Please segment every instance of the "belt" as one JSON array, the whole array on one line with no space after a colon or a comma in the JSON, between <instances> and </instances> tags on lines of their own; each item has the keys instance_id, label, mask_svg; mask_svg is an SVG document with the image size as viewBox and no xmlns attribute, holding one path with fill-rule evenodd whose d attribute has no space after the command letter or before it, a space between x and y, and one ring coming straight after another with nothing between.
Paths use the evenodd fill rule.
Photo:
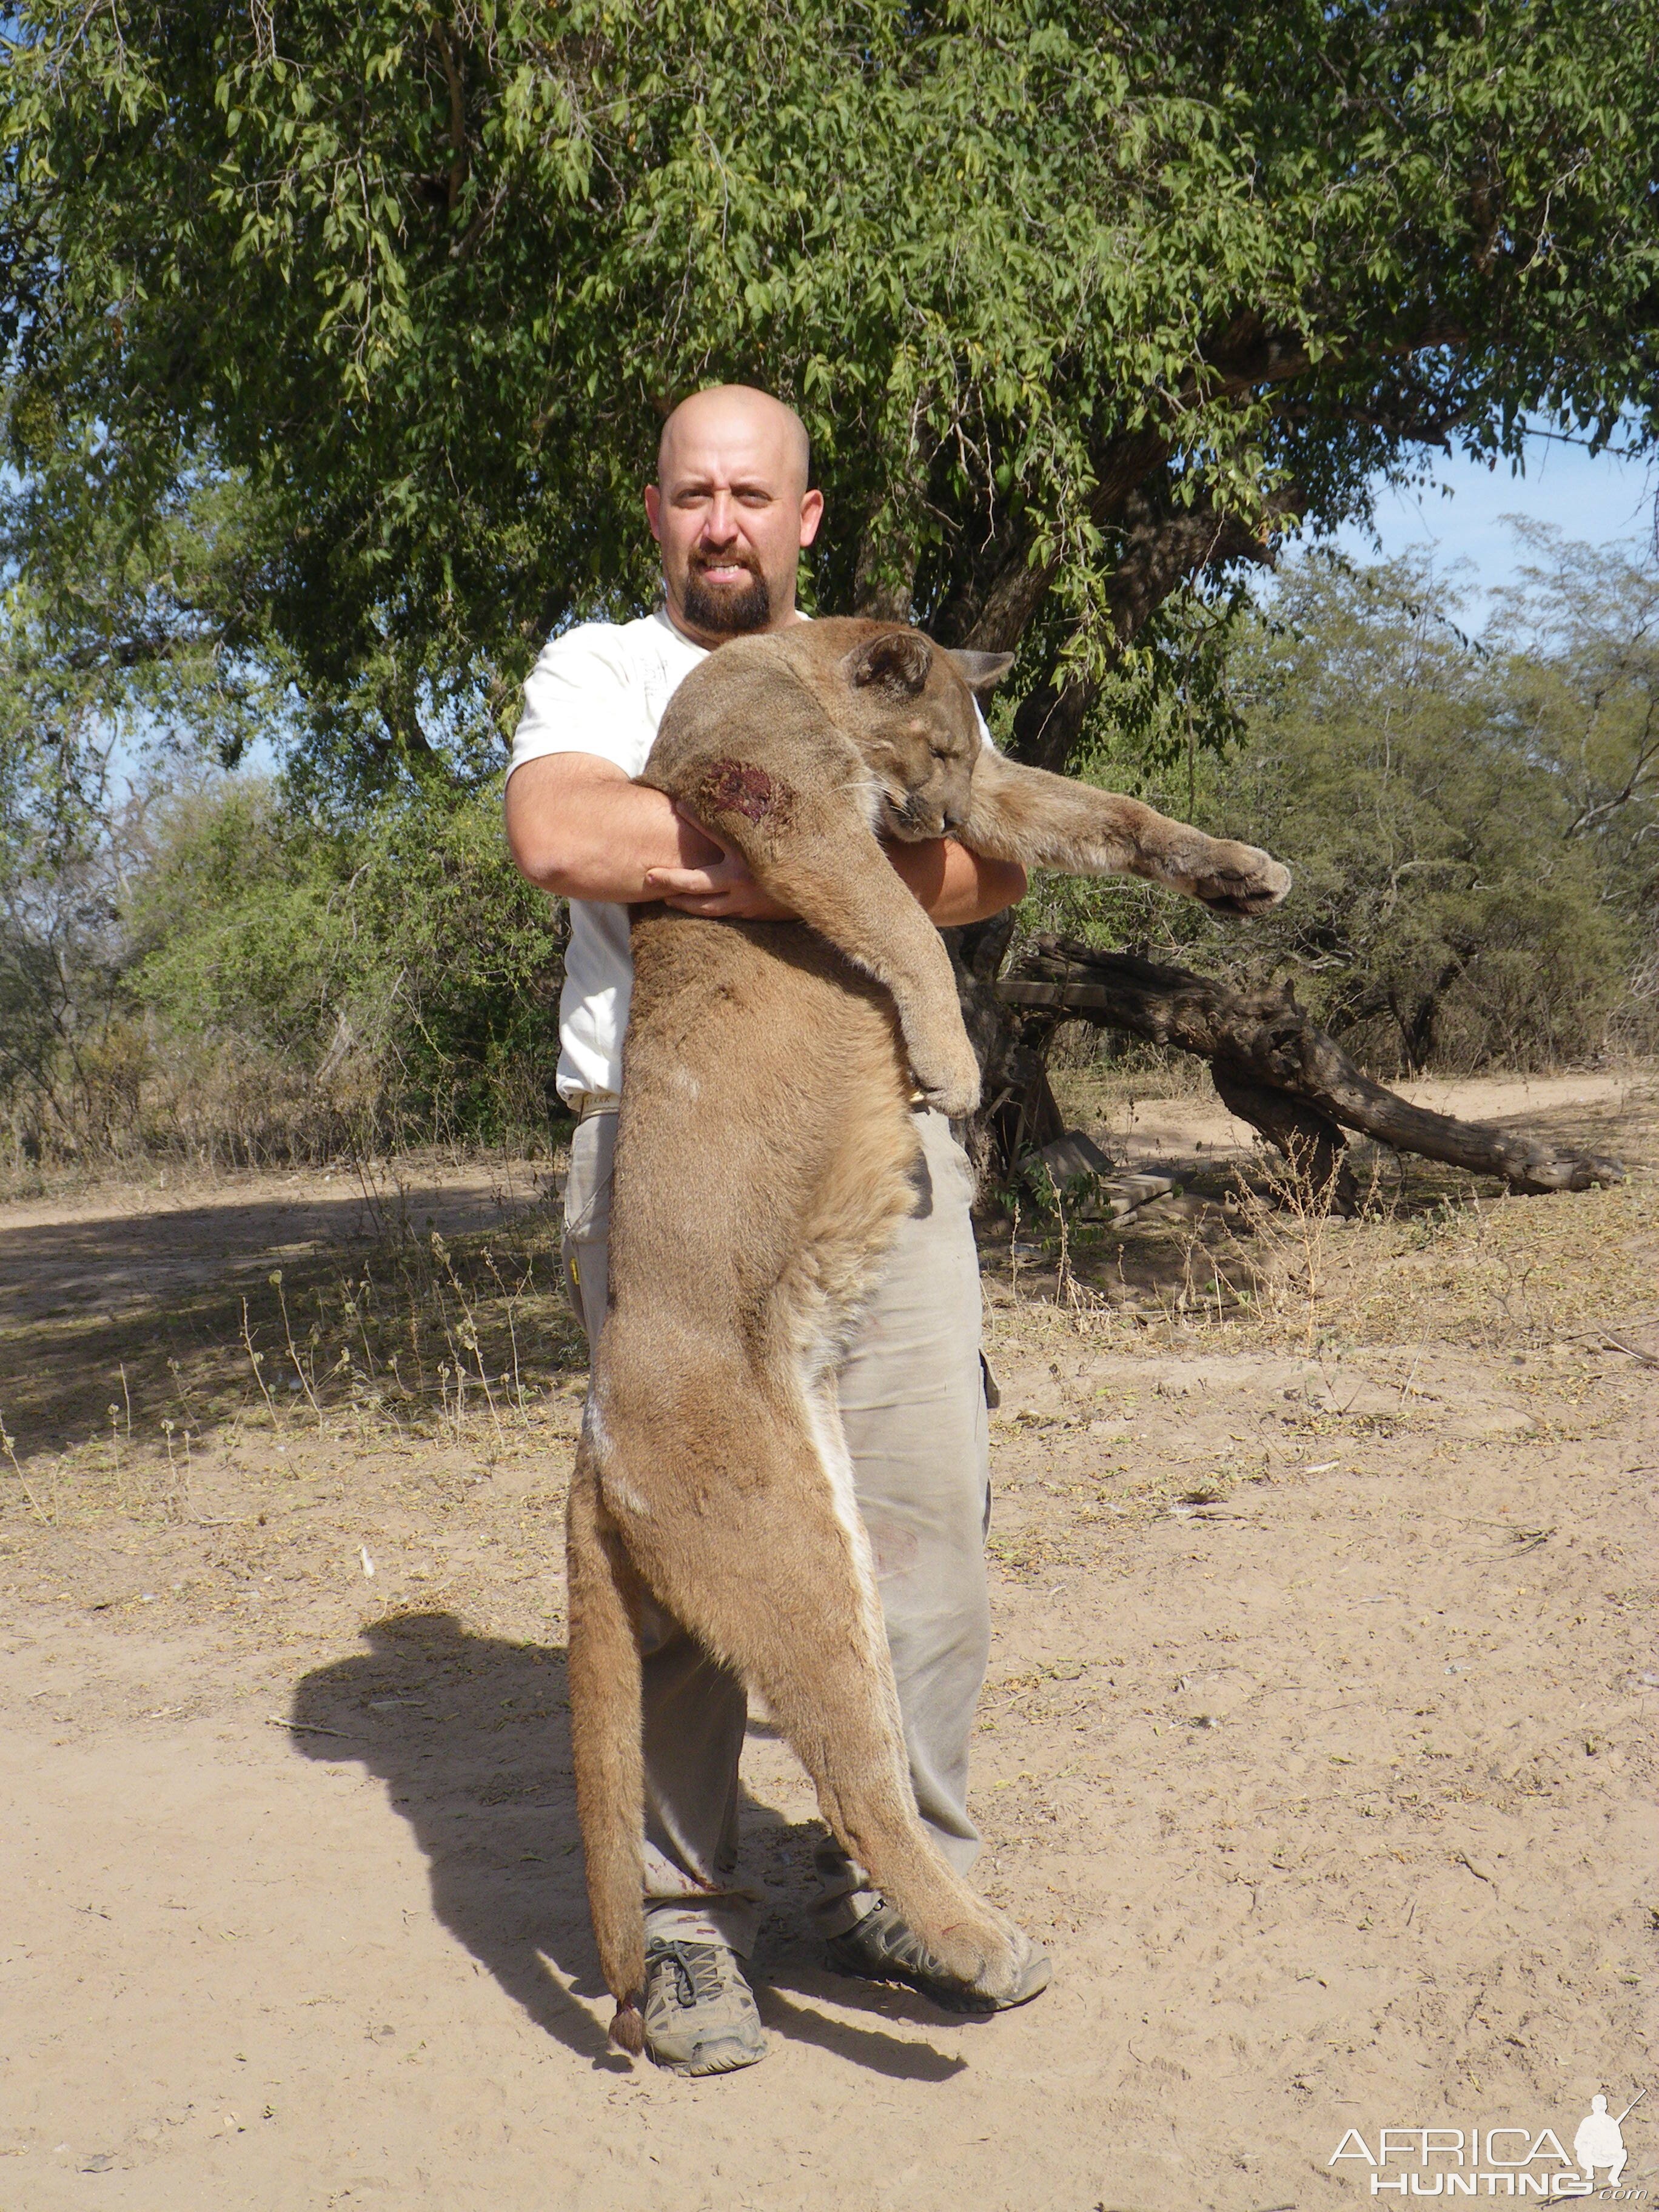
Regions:
<instances>
[{"instance_id":1,"label":"belt","mask_svg":"<svg viewBox=\"0 0 1659 2212\"><path fill-rule=\"evenodd\" d=\"M620 1095L613 1091L592 1091L578 1092L573 1095L569 1103L580 1123L596 1115L619 1111Z\"/></svg>"}]
</instances>

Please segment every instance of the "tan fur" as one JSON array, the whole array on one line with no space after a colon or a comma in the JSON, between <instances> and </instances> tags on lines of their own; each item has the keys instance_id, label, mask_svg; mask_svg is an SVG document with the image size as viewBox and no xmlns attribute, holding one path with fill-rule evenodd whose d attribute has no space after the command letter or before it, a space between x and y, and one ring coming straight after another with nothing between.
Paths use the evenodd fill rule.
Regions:
<instances>
[{"instance_id":1,"label":"tan fur","mask_svg":"<svg viewBox=\"0 0 1659 2212\"><path fill-rule=\"evenodd\" d=\"M914 1198L913 1079L953 1115L975 1103L979 1080L942 940L887 860L876 833L914 842L950 833L981 854L1080 872L1135 872L1234 912L1270 906L1289 885L1285 869L1255 848L1212 838L1133 802L984 752L968 683L951 657L914 632L872 623L827 621L723 646L675 693L641 781L669 793L743 854L755 876L800 922L708 924L647 905L633 917L635 973L611 1203L609 1308L598 1343L569 1515L572 1733L591 1907L620 2041L637 2050L643 1977L640 1669L634 1612L641 1585L768 1704L813 1780L830 1828L963 1988L989 2000L1009 1993L1017 1968L1014 1933L942 1860L916 1816L875 1581L836 1405L834 1377L873 1273ZM1007 664L962 656L982 687Z\"/></svg>"}]
</instances>

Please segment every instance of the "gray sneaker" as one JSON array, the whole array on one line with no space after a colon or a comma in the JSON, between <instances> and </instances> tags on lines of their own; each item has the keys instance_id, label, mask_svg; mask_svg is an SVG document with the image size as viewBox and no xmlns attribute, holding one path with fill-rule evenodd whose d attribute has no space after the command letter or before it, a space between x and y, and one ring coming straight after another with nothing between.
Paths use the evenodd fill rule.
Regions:
<instances>
[{"instance_id":1,"label":"gray sneaker","mask_svg":"<svg viewBox=\"0 0 1659 2212\"><path fill-rule=\"evenodd\" d=\"M845 1976L908 1987L946 2011L981 2016L1021 2005L1037 1996L1048 1984L1051 1969L1048 1954L1021 1933L1020 1966L1013 1993L999 1999L968 1990L951 1978L894 1909L883 1899L851 1929L827 1942L827 1961L832 1970Z\"/></svg>"},{"instance_id":2,"label":"gray sneaker","mask_svg":"<svg viewBox=\"0 0 1659 2212\"><path fill-rule=\"evenodd\" d=\"M655 2063L690 2077L714 2075L749 2066L767 2055L768 2045L751 1993L733 1953L725 1944L676 1941L652 1942L647 1946L644 2026L647 2049Z\"/></svg>"}]
</instances>

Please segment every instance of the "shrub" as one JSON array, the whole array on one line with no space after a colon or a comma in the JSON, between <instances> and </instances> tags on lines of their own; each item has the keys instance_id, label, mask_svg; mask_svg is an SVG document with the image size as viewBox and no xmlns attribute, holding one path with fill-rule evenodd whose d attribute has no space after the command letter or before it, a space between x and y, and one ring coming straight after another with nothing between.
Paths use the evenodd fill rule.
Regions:
<instances>
[{"instance_id":1,"label":"shrub","mask_svg":"<svg viewBox=\"0 0 1659 2212\"><path fill-rule=\"evenodd\" d=\"M556 1046L556 1001L562 976L562 917L510 866L501 835L499 783L459 799L416 793L380 807L362 826L343 830L295 816L270 782L222 780L179 799L161 817L149 866L134 883L125 915L131 945L130 990L144 1015L150 1050L143 1111L148 1140L241 1161L318 1157L348 1146L369 1150L416 1141L489 1141L545 1126Z\"/></svg>"},{"instance_id":2,"label":"shrub","mask_svg":"<svg viewBox=\"0 0 1659 2212\"><path fill-rule=\"evenodd\" d=\"M1355 574L1318 556L1290 572L1271 612L1246 623L1232 653L1229 682L1247 735L1220 758L1200 755L1193 769L1194 813L1203 827L1267 846L1293 867L1296 887L1282 908L1241 930L1141 887L1041 885L1024 919L1206 967L1231 967L1242 981L1290 974L1303 1001L1352 1051L1385 1074L1504 1065L1528 1068L1583 1059L1603 1048L1616 1026L1626 1038L1644 943L1645 848L1639 837L1583 835L1584 804L1567 757L1570 717L1547 726L1528 706L1539 684L1539 657L1477 647L1455 629L1446 595L1401 566ZM1161 788L1120 757L1109 731L1099 734L1087 774L1185 814L1188 791Z\"/></svg>"}]
</instances>

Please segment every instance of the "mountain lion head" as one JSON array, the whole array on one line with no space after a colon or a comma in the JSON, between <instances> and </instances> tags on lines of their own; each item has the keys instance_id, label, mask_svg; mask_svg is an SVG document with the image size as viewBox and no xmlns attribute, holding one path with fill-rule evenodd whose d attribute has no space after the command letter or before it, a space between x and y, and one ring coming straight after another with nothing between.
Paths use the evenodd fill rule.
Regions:
<instances>
[{"instance_id":1,"label":"mountain lion head","mask_svg":"<svg viewBox=\"0 0 1659 2212\"><path fill-rule=\"evenodd\" d=\"M982 741L975 700L988 694L1012 664L1012 655L943 649L913 630L885 625L852 647L839 663L848 696L836 719L859 747L871 771L870 811L872 830L903 842L919 842L952 834L969 817L970 778Z\"/></svg>"}]
</instances>

